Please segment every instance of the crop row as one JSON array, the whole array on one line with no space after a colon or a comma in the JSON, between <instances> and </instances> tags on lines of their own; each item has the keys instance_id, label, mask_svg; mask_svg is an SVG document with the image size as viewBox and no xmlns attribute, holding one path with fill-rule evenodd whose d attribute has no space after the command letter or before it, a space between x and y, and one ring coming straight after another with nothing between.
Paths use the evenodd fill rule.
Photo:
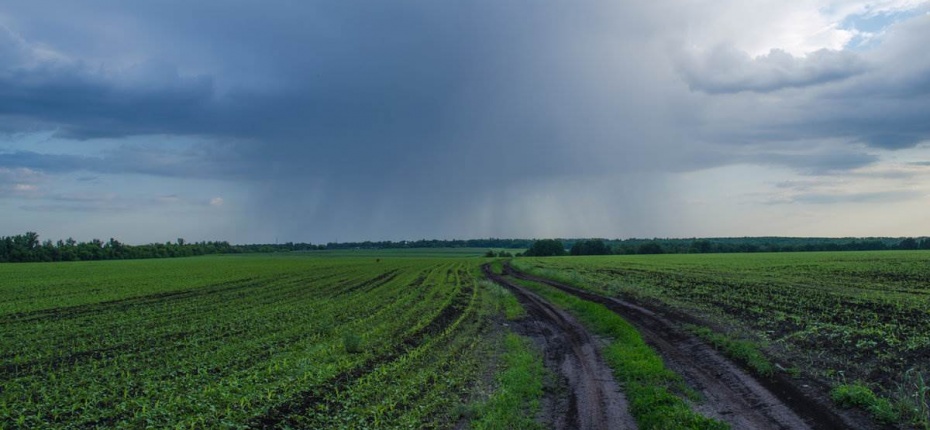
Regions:
<instances>
[{"instance_id":1,"label":"crop row","mask_svg":"<svg viewBox=\"0 0 930 430\"><path fill-rule=\"evenodd\" d=\"M493 300L475 285L475 267L460 260L263 258L236 257L193 258L183 264L167 259L127 268L124 262L82 263L48 266L62 271L20 284L4 282L0 295L13 299L0 312L4 333L0 340L0 428L169 427L243 428L269 426L380 428L415 423L448 424L447 409L464 398L472 376L480 368L481 332ZM12 279L28 278L34 269L28 265L1 268L9 273L23 267ZM76 279L69 279L63 267L74 271ZM29 284L45 293L27 292ZM187 277L174 271L190 269ZM450 398L441 393L460 393Z\"/></svg>"}]
</instances>

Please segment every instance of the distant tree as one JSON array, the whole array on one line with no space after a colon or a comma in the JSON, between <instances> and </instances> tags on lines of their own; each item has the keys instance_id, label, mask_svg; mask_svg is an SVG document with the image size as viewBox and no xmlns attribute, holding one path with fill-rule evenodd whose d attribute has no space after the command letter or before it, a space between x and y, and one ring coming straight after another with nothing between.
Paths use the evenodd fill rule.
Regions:
<instances>
[{"instance_id":1,"label":"distant tree","mask_svg":"<svg viewBox=\"0 0 930 430\"><path fill-rule=\"evenodd\" d=\"M610 248L605 244L603 240L596 239L592 240L584 240L575 242L570 251L570 255L606 255L611 254Z\"/></svg>"},{"instance_id":2,"label":"distant tree","mask_svg":"<svg viewBox=\"0 0 930 430\"><path fill-rule=\"evenodd\" d=\"M919 241L919 245L918 248L921 249L930 249L930 238L923 238L923 239Z\"/></svg>"},{"instance_id":3,"label":"distant tree","mask_svg":"<svg viewBox=\"0 0 930 430\"><path fill-rule=\"evenodd\" d=\"M664 249L658 242L652 241L651 242L647 242L640 245L637 249L637 254L664 254Z\"/></svg>"},{"instance_id":4,"label":"distant tree","mask_svg":"<svg viewBox=\"0 0 930 430\"><path fill-rule=\"evenodd\" d=\"M612 250L613 254L622 255L636 254L636 249L634 246L626 244L616 245Z\"/></svg>"},{"instance_id":5,"label":"distant tree","mask_svg":"<svg viewBox=\"0 0 930 430\"><path fill-rule=\"evenodd\" d=\"M707 240L696 240L691 243L689 250L690 253L707 253L711 252L712 248L712 243Z\"/></svg>"},{"instance_id":6,"label":"distant tree","mask_svg":"<svg viewBox=\"0 0 930 430\"><path fill-rule=\"evenodd\" d=\"M913 250L918 249L918 242L913 238L907 238L898 243L898 248L904 250Z\"/></svg>"},{"instance_id":7,"label":"distant tree","mask_svg":"<svg viewBox=\"0 0 930 430\"><path fill-rule=\"evenodd\" d=\"M526 256L534 256L538 257L549 256L561 256L566 254L565 248L563 244L560 240L550 239L544 239L542 240L538 240L532 244L532 246L523 254Z\"/></svg>"},{"instance_id":8,"label":"distant tree","mask_svg":"<svg viewBox=\"0 0 930 430\"><path fill-rule=\"evenodd\" d=\"M492 258L496 257L496 255L494 251L490 249L484 254L484 257L488 258Z\"/></svg>"}]
</instances>

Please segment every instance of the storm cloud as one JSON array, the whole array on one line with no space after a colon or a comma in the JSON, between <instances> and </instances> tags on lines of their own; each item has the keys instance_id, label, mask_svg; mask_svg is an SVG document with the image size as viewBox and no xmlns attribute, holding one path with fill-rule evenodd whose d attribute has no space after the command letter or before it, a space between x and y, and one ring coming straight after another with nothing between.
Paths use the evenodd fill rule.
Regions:
<instances>
[{"instance_id":1,"label":"storm cloud","mask_svg":"<svg viewBox=\"0 0 930 430\"><path fill-rule=\"evenodd\" d=\"M123 195L139 192L133 181L143 181L154 202L160 194L196 201L218 201L228 224L238 226L233 241L261 241L276 237L308 241L506 236L647 236L679 233L673 213L686 206L688 190L676 184L676 175L745 164L769 166L803 176L844 173L879 163L893 151L918 148L930 138L930 63L922 49L930 30L930 15L910 14L902 22L890 24L868 49L847 49L859 29L835 27L822 35L812 33L825 22L839 25L862 11L817 6L805 11L774 3L752 12L733 0L698 8L669 1L632 5L596 1L535 3L478 1L449 4L422 1L310 3L269 2L117 2L98 0L71 5L54 2L14 2L0 8L0 128L7 136L0 146L0 166L12 172L22 168L59 178L45 183L49 196L85 190ZM8 214L42 205L13 203L20 196L7 187ZM118 186L78 180L90 174L123 179ZM54 137L30 144L24 136L50 130ZM885 4L888 10L922 10L920 5ZM921 198L918 192L889 194L904 200ZM727 16L736 12L747 18L741 27ZM866 204L878 198L845 199Z\"/></svg>"}]
</instances>

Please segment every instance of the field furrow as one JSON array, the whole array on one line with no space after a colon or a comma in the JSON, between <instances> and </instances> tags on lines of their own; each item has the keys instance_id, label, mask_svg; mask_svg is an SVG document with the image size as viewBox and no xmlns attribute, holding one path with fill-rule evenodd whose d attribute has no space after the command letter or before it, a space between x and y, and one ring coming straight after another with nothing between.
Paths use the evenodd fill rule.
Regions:
<instances>
[{"instance_id":1,"label":"field furrow","mask_svg":"<svg viewBox=\"0 0 930 430\"><path fill-rule=\"evenodd\" d=\"M117 294L106 289L124 275L127 283L141 279L137 269L127 273L121 265L101 265L96 285L91 278L72 283L62 271L60 279L46 279L46 298L2 313L4 337L0 338L0 428L159 427L242 427L248 425L277 427L288 423L319 422L319 409L334 411L333 419L342 420L359 411L341 396L351 394L372 399L371 385L397 384L394 404L434 404L429 408L416 408L425 415L401 413L397 408L376 413L378 424L413 419L432 419L443 416L457 399L439 399L439 391L424 390L422 383L463 388L469 384L471 374L462 369L476 362L479 343L474 265L446 259L415 260L325 259L292 258L266 259L261 266L241 257L201 259L212 275L198 285L176 288L174 274L166 273L188 265L169 264L144 266L149 272L136 291L121 285ZM422 376L387 380L384 375L401 370ZM0 296L16 296L21 286L0 289ZM153 279L167 279L165 289L159 291ZM84 296L77 300L71 292L84 288ZM454 354L462 358L460 364L448 364ZM245 272L235 269L243 264L255 270ZM34 267L22 265L15 267L27 272ZM222 266L230 269L223 278ZM485 299L479 306L492 306Z\"/></svg>"}]
</instances>

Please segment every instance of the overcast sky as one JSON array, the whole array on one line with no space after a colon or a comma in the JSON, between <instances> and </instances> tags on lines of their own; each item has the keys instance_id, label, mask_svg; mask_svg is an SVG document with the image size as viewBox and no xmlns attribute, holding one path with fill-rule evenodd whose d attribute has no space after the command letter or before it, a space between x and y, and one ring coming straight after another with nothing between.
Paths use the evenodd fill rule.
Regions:
<instances>
[{"instance_id":1,"label":"overcast sky","mask_svg":"<svg viewBox=\"0 0 930 430\"><path fill-rule=\"evenodd\" d=\"M44 239L113 237L128 243L213 240L249 243L500 237L914 236L930 234L930 3L922 0L816 0L782 1L711 0L634 2L493 0L467 1L80 1L21 0L0 4L0 236L35 231Z\"/></svg>"}]
</instances>

